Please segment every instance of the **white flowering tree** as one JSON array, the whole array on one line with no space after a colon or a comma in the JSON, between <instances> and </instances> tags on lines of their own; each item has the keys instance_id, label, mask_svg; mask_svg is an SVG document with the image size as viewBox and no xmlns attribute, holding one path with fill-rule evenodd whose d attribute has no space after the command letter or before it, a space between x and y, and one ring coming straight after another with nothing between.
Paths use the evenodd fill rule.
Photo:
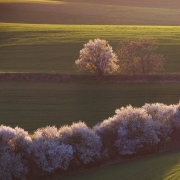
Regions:
<instances>
[{"instance_id":1,"label":"white flowering tree","mask_svg":"<svg viewBox=\"0 0 180 180\"><path fill-rule=\"evenodd\" d=\"M136 154L141 149L147 149L147 147L152 147L157 144L159 140L156 133L153 128L153 122L152 118L148 115L144 109L138 108L133 108L133 107L129 105L130 106L120 108L115 111L116 113L114 116L109 118L110 119L105 120L100 124L94 127L95 132L98 133L101 137L103 142L104 148L108 148L108 151L111 157L116 156L118 155L114 153L118 153L122 155L129 155Z\"/></svg>"},{"instance_id":2,"label":"white flowering tree","mask_svg":"<svg viewBox=\"0 0 180 180\"><path fill-rule=\"evenodd\" d=\"M22 180L26 179L27 174L28 172L28 170L27 166L25 166L22 160L22 158L21 154L9 153L5 151L0 150L0 179L3 180L11 180L15 179Z\"/></svg>"},{"instance_id":3,"label":"white flowering tree","mask_svg":"<svg viewBox=\"0 0 180 180\"><path fill-rule=\"evenodd\" d=\"M176 111L172 119L172 122L174 130L176 134L180 135L180 100L179 102L176 106L175 104Z\"/></svg>"},{"instance_id":4,"label":"white flowering tree","mask_svg":"<svg viewBox=\"0 0 180 180\"><path fill-rule=\"evenodd\" d=\"M166 143L166 142L170 140L171 134L178 124L178 121L173 121L174 118L177 113L177 105L167 105L160 103L155 103L151 104L145 104L142 108L146 110L149 115L151 115L152 118L155 124L154 128L162 145Z\"/></svg>"},{"instance_id":5,"label":"white flowering tree","mask_svg":"<svg viewBox=\"0 0 180 180\"><path fill-rule=\"evenodd\" d=\"M74 152L73 156L73 160L75 164L87 164L91 162L93 162L97 159L101 157L101 152L102 144L101 139L94 131L87 127L87 125L83 122L77 122L79 123L74 123L70 126L64 126L60 128L58 133L59 135L60 141L65 144L70 144L73 148Z\"/></svg>"},{"instance_id":6,"label":"white flowering tree","mask_svg":"<svg viewBox=\"0 0 180 180\"><path fill-rule=\"evenodd\" d=\"M140 150L144 151L151 150L151 147L153 147L158 144L159 140L155 130L154 129L154 123L151 116L149 116L145 110L140 108L133 108L132 106L128 106L128 107L122 109L116 110L117 116L117 117L122 123L118 130L118 137L115 143L116 147L117 146L118 150L121 155L130 155L138 153Z\"/></svg>"},{"instance_id":7,"label":"white flowering tree","mask_svg":"<svg viewBox=\"0 0 180 180\"><path fill-rule=\"evenodd\" d=\"M78 167L84 167L94 165L104 158L104 157L115 158L119 156L119 154L123 156L128 155L146 154L155 150L161 150L168 147L174 143L178 143L180 135L180 101L178 104L167 105L160 103L146 104L140 108L135 108L130 105L116 110L115 115L98 124L91 129L83 122L74 123L70 126L63 126L58 129L54 126L48 126L44 128L39 128L31 135L23 129L18 127L12 128L8 126L0 125L0 180L26 179L31 177L31 179L36 179L35 176L52 173L58 170L72 170Z\"/></svg>"},{"instance_id":8,"label":"white flowering tree","mask_svg":"<svg viewBox=\"0 0 180 180\"><path fill-rule=\"evenodd\" d=\"M90 40L87 44L84 44L84 48L81 50L80 51L80 55L79 59L75 61L76 66L79 72L86 72L95 74L99 76L101 76L105 74L105 73L110 74L116 72L118 69L117 60L118 62L117 57L113 51L111 46L110 46L106 40L96 39L94 41Z\"/></svg>"},{"instance_id":9,"label":"white flowering tree","mask_svg":"<svg viewBox=\"0 0 180 180\"><path fill-rule=\"evenodd\" d=\"M56 170L59 169L63 170L67 170L69 166L69 164L73 156L73 151L72 146L63 144L58 141L57 136L57 128L53 126L54 127L46 126L48 127L38 129L33 135L32 138L32 142L33 161L34 161L37 168L41 174L52 173Z\"/></svg>"},{"instance_id":10,"label":"white flowering tree","mask_svg":"<svg viewBox=\"0 0 180 180\"><path fill-rule=\"evenodd\" d=\"M28 133L22 129L17 127L14 129L10 127L2 125L0 127L0 179L4 180L19 179L23 179L27 176L28 170L27 163L27 159L31 152L29 146L30 148L31 139L28 135Z\"/></svg>"}]
</instances>

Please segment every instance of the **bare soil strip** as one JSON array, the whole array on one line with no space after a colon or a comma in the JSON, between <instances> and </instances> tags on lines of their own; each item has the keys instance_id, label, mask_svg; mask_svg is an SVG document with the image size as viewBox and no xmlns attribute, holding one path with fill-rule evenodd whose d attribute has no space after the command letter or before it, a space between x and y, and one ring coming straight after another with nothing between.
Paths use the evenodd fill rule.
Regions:
<instances>
[{"instance_id":1,"label":"bare soil strip","mask_svg":"<svg viewBox=\"0 0 180 180\"><path fill-rule=\"evenodd\" d=\"M44 82L63 83L74 83L72 82L79 83L93 83L97 82L104 83L153 83L151 82L160 83L180 83L180 74L157 75L149 75L145 76L139 75L132 76L128 75L110 75L99 77L95 75L79 75L59 74L55 74L35 73L0 73L0 82Z\"/></svg>"}]
</instances>

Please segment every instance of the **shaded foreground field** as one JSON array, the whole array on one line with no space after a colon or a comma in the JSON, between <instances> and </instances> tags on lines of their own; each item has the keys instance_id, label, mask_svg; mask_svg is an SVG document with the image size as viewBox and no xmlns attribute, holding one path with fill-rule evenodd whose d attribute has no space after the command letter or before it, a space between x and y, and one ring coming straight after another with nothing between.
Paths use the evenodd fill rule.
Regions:
<instances>
[{"instance_id":1,"label":"shaded foreground field","mask_svg":"<svg viewBox=\"0 0 180 180\"><path fill-rule=\"evenodd\" d=\"M103 180L107 180L111 179L116 180L122 179L121 180L162 180L169 180L171 179L176 180L180 179L180 150L161 154L154 155L140 159L131 161L132 162L125 162L120 164L110 165L111 166L96 169L87 171L82 173L76 174L71 175L63 178L65 180ZM55 177L53 180L57 180L62 178Z\"/></svg>"},{"instance_id":2,"label":"shaded foreground field","mask_svg":"<svg viewBox=\"0 0 180 180\"><path fill-rule=\"evenodd\" d=\"M150 103L159 102L167 104L176 104L180 99L180 84L114 84L77 84L73 83L69 84L37 83L26 83L0 82L0 124L8 125L12 127L18 126L32 132L38 128L50 125L55 125L58 127L67 124L71 124L80 120L86 122L88 126L92 126L106 119L110 116L113 116L115 109L131 104L131 105L140 107L146 103Z\"/></svg>"},{"instance_id":3,"label":"shaded foreground field","mask_svg":"<svg viewBox=\"0 0 180 180\"><path fill-rule=\"evenodd\" d=\"M180 73L180 34L179 36L180 26L131 26L91 25L41 25L10 23L0 23L0 35L1 39L0 44L0 57L1 61L0 72L25 72L48 73L61 73L76 74L76 71L74 67L74 62L79 56L79 51L83 48L83 44L87 43L91 39L97 38L106 39L115 50L117 45L122 39L131 38L153 37L158 40L159 44L158 52L162 54L166 57L166 61L164 73Z\"/></svg>"},{"instance_id":4,"label":"shaded foreground field","mask_svg":"<svg viewBox=\"0 0 180 180\"><path fill-rule=\"evenodd\" d=\"M55 24L112 24L135 25L180 25L180 19L178 18L180 15L180 10L179 12L180 5L178 0L161 0L157 1L153 0L150 1L146 0L140 0L136 1L130 0L113 0L109 1L105 0L92 0L88 1L84 0L64 0L62 1L56 0L0 0L0 22L34 23Z\"/></svg>"}]
</instances>

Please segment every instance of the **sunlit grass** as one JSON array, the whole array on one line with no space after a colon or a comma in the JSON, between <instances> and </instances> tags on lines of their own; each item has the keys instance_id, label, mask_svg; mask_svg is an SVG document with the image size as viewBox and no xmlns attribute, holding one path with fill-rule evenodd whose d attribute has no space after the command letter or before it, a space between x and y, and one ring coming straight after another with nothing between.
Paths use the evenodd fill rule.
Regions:
<instances>
[{"instance_id":1,"label":"sunlit grass","mask_svg":"<svg viewBox=\"0 0 180 180\"><path fill-rule=\"evenodd\" d=\"M66 25L34 24L0 23L0 33L1 37L0 46L0 52L1 64L0 71L5 72L46 72L50 73L54 72L75 74L74 62L79 56L79 52L82 48L83 44L87 43L89 39L93 39L97 38L106 39L115 51L118 43L122 40L128 38L135 38L152 37L158 40L159 46L158 51L166 57L166 61L164 73L179 73L180 65L180 26L136 26L128 25L130 26L120 25Z\"/></svg>"},{"instance_id":2,"label":"sunlit grass","mask_svg":"<svg viewBox=\"0 0 180 180\"><path fill-rule=\"evenodd\" d=\"M180 160L179 162L167 171L164 175L164 180L168 180L172 179L177 180L175 179L180 179Z\"/></svg>"},{"instance_id":3,"label":"sunlit grass","mask_svg":"<svg viewBox=\"0 0 180 180\"><path fill-rule=\"evenodd\" d=\"M49 0L0 0L0 3L43 3L48 4L46 3L51 4L65 4L67 3L63 1Z\"/></svg>"},{"instance_id":4,"label":"sunlit grass","mask_svg":"<svg viewBox=\"0 0 180 180\"><path fill-rule=\"evenodd\" d=\"M4 41L3 43L0 43L0 47L14 45L26 45L47 44L68 42L72 43L83 42L87 41L87 39L102 38L106 39L112 42L116 42L123 39L128 38L133 38L152 37L158 40L161 45L180 45L180 26L136 26L128 25L130 26L120 25L62 25L37 24L29 24L7 23L0 23L0 33L2 33Z\"/></svg>"},{"instance_id":5,"label":"sunlit grass","mask_svg":"<svg viewBox=\"0 0 180 180\"><path fill-rule=\"evenodd\" d=\"M87 171L83 173L75 174L64 177L64 180L103 180L108 180L110 179L117 180L121 179L122 180L172 180L170 179L178 180L180 177L180 172L179 174L180 168L180 151L173 151L175 152L171 152L162 154L154 155L137 160L136 160L129 162L125 162L120 164L112 165L105 167ZM58 180L60 178L56 177L58 178L54 178L54 180Z\"/></svg>"}]
</instances>

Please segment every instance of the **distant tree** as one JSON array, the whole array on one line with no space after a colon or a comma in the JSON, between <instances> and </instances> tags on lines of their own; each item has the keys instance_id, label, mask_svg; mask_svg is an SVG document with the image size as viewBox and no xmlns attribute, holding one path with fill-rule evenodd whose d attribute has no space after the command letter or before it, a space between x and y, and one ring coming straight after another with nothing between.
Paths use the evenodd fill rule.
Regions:
<instances>
[{"instance_id":1,"label":"distant tree","mask_svg":"<svg viewBox=\"0 0 180 180\"><path fill-rule=\"evenodd\" d=\"M122 42L118 44L116 52L117 56L118 56L120 73L122 74L135 75L139 74L144 75L162 70L164 65L164 59L163 55L159 54L157 54L153 51L157 50L158 44L156 40L151 38L144 38L140 39L133 39L123 40Z\"/></svg>"},{"instance_id":2,"label":"distant tree","mask_svg":"<svg viewBox=\"0 0 180 180\"><path fill-rule=\"evenodd\" d=\"M116 72L118 69L117 61L117 56L113 52L112 48L108 43L106 40L96 39L94 41L90 40L87 44L84 44L84 48L81 50L80 51L80 55L79 59L75 61L76 66L79 72L85 72L97 74L99 76L101 76L105 74L105 73L110 74Z\"/></svg>"}]
</instances>

